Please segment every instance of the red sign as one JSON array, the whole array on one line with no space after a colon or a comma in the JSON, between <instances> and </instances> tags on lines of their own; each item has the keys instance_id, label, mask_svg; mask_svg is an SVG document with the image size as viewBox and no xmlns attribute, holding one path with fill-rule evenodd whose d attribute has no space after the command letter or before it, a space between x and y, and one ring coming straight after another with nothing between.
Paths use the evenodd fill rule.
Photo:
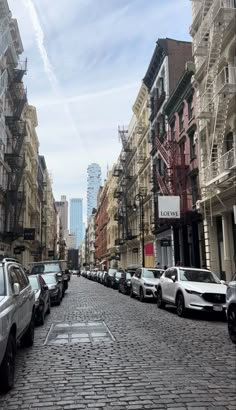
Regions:
<instances>
[{"instance_id":1,"label":"red sign","mask_svg":"<svg viewBox=\"0 0 236 410\"><path fill-rule=\"evenodd\" d=\"M148 243L150 244L146 244L145 247L145 256L153 256L154 254L154 248L153 243Z\"/></svg>"}]
</instances>

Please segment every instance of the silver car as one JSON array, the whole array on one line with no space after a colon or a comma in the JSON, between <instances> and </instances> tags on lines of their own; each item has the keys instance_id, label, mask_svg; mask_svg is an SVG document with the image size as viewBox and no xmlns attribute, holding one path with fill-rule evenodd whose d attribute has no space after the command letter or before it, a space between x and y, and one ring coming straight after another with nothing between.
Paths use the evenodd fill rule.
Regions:
<instances>
[{"instance_id":1,"label":"silver car","mask_svg":"<svg viewBox=\"0 0 236 410\"><path fill-rule=\"evenodd\" d=\"M132 277L131 279L130 294L131 297L135 296L139 297L140 301L142 302L146 299L152 299L156 298L156 287L158 284L160 280L160 278L164 271L162 269L152 268L138 268L135 273Z\"/></svg>"},{"instance_id":2,"label":"silver car","mask_svg":"<svg viewBox=\"0 0 236 410\"><path fill-rule=\"evenodd\" d=\"M31 286L22 266L13 259L3 259L0 263L0 390L6 391L13 387L14 381L16 346L18 340L23 345L28 347L33 345L34 339L34 322L35 300L34 292Z\"/></svg>"},{"instance_id":3,"label":"silver car","mask_svg":"<svg viewBox=\"0 0 236 410\"><path fill-rule=\"evenodd\" d=\"M228 332L231 339L234 344L236 344L236 274L235 274L230 282L229 282L226 293L227 316L228 326Z\"/></svg>"}]
</instances>

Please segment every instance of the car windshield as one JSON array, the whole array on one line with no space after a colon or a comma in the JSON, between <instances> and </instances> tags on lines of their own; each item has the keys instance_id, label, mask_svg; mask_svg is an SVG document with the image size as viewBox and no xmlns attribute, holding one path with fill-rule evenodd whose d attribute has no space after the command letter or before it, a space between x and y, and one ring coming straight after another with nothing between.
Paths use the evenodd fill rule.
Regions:
<instances>
[{"instance_id":1,"label":"car windshield","mask_svg":"<svg viewBox=\"0 0 236 410\"><path fill-rule=\"evenodd\" d=\"M109 270L108 274L112 276L115 274L116 270L117 269L109 269Z\"/></svg>"},{"instance_id":2,"label":"car windshield","mask_svg":"<svg viewBox=\"0 0 236 410\"><path fill-rule=\"evenodd\" d=\"M42 275L43 278L47 285L48 284L56 284L57 282L56 280L56 276L51 274L45 274L47 275Z\"/></svg>"},{"instance_id":3,"label":"car windshield","mask_svg":"<svg viewBox=\"0 0 236 410\"><path fill-rule=\"evenodd\" d=\"M0 296L4 296L5 294L5 281L2 266L0 269Z\"/></svg>"},{"instance_id":4,"label":"car windshield","mask_svg":"<svg viewBox=\"0 0 236 410\"><path fill-rule=\"evenodd\" d=\"M40 274L55 273L60 272L60 267L57 263L53 263L45 264L41 263L43 264L38 264L32 267L31 274Z\"/></svg>"},{"instance_id":5,"label":"car windshield","mask_svg":"<svg viewBox=\"0 0 236 410\"><path fill-rule=\"evenodd\" d=\"M116 278L121 278L121 272L116 272L116 275L115 273Z\"/></svg>"},{"instance_id":6,"label":"car windshield","mask_svg":"<svg viewBox=\"0 0 236 410\"><path fill-rule=\"evenodd\" d=\"M180 280L185 281L197 282L210 283L220 284L221 283L220 281L214 273L210 271L200 270L196 270L180 269Z\"/></svg>"},{"instance_id":7,"label":"car windshield","mask_svg":"<svg viewBox=\"0 0 236 410\"><path fill-rule=\"evenodd\" d=\"M157 277L156 275L156 271L153 270L153 271L149 269L144 269L142 275L144 278L152 278L152 279Z\"/></svg>"},{"instance_id":8,"label":"car windshield","mask_svg":"<svg viewBox=\"0 0 236 410\"><path fill-rule=\"evenodd\" d=\"M29 281L33 290L38 290L39 288L39 284L36 276L29 276Z\"/></svg>"}]
</instances>

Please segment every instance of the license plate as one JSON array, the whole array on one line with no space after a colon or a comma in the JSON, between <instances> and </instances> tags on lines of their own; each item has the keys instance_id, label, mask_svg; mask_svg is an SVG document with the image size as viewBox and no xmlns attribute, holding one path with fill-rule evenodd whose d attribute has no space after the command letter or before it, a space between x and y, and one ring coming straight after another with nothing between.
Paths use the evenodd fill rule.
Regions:
<instances>
[{"instance_id":1,"label":"license plate","mask_svg":"<svg viewBox=\"0 0 236 410\"><path fill-rule=\"evenodd\" d=\"M213 305L213 310L216 311L222 311L223 309L223 307L221 306L215 305L214 307Z\"/></svg>"}]
</instances>

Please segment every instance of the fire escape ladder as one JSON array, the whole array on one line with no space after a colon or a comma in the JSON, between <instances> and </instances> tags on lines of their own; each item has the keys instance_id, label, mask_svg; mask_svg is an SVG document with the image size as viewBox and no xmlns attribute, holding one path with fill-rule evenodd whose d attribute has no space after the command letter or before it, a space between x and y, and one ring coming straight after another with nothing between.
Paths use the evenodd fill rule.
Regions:
<instances>
[{"instance_id":1,"label":"fire escape ladder","mask_svg":"<svg viewBox=\"0 0 236 410\"><path fill-rule=\"evenodd\" d=\"M218 72L219 63L223 37L223 25L219 25L214 24L213 27L212 31L210 35L210 46L207 63L206 79L205 86L205 91L209 90L209 91L213 92L213 87L215 78Z\"/></svg>"},{"instance_id":2,"label":"fire escape ladder","mask_svg":"<svg viewBox=\"0 0 236 410\"><path fill-rule=\"evenodd\" d=\"M155 143L157 150L165 163L168 166L166 167L170 167L170 155L168 151L165 148L158 138L157 136L155 139Z\"/></svg>"},{"instance_id":3,"label":"fire escape ladder","mask_svg":"<svg viewBox=\"0 0 236 410\"><path fill-rule=\"evenodd\" d=\"M1 98L5 91L7 87L8 83L8 74L6 68L2 73L0 77L0 98Z\"/></svg>"},{"instance_id":4,"label":"fire escape ladder","mask_svg":"<svg viewBox=\"0 0 236 410\"><path fill-rule=\"evenodd\" d=\"M4 56L8 48L9 44L9 33L7 29L0 37L0 59Z\"/></svg>"},{"instance_id":5,"label":"fire escape ladder","mask_svg":"<svg viewBox=\"0 0 236 410\"><path fill-rule=\"evenodd\" d=\"M156 166L156 175L158 184L163 195L169 195L169 190L164 181L164 179L160 174L158 169Z\"/></svg>"},{"instance_id":6,"label":"fire escape ladder","mask_svg":"<svg viewBox=\"0 0 236 410\"><path fill-rule=\"evenodd\" d=\"M219 94L216 98L217 98L217 104L216 111L213 128L213 132L211 148L211 154L210 159L209 157L210 162L214 162L222 153L225 131L226 127L226 123L228 111L229 101L229 96L224 97L224 95L223 94ZM216 148L214 149L215 146L217 146L217 150Z\"/></svg>"}]
</instances>

